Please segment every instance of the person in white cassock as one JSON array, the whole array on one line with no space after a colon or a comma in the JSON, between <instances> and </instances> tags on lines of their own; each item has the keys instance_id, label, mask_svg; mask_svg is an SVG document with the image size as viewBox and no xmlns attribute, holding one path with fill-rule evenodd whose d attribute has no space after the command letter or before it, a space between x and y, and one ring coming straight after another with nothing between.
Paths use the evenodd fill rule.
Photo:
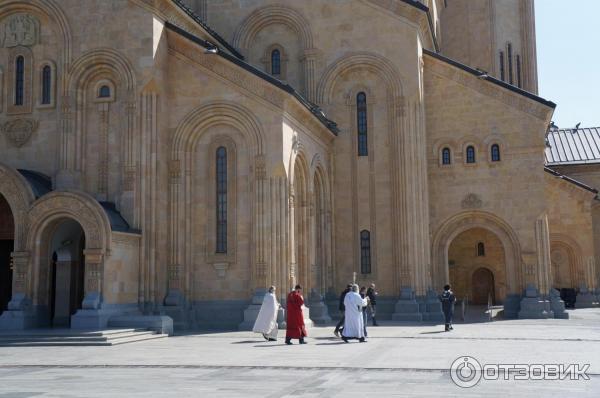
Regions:
<instances>
[{"instance_id":1,"label":"person in white cassock","mask_svg":"<svg viewBox=\"0 0 600 398\"><path fill-rule=\"evenodd\" d=\"M365 342L363 312L368 303L366 297L364 300L359 293L359 287L356 283L352 285L352 290L346 294L344 301L345 311L345 317L344 328L342 332L342 340L347 343L351 339L357 339L361 342Z\"/></svg>"},{"instance_id":2,"label":"person in white cassock","mask_svg":"<svg viewBox=\"0 0 600 398\"><path fill-rule=\"evenodd\" d=\"M271 286L265 296L253 328L253 332L262 334L266 341L276 341L278 332L277 317L277 313L280 306L276 298L275 293L276 287Z\"/></svg>"}]
</instances>

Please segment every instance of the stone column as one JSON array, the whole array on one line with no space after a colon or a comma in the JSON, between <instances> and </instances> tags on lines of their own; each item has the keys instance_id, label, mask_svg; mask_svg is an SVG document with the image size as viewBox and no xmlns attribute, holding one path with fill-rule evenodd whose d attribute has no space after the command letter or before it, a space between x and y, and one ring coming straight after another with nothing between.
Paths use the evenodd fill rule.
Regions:
<instances>
[{"instance_id":1,"label":"stone column","mask_svg":"<svg viewBox=\"0 0 600 398\"><path fill-rule=\"evenodd\" d=\"M520 319L529 318L537 319L544 318L553 318L554 316L549 299L549 287L551 271L550 260L550 245L548 221L546 214L542 214L536 221L535 226L536 249L537 255L537 265L533 271L535 277L534 281L528 284L523 298L520 303L520 310L517 315ZM531 266L528 271L531 272Z\"/></svg>"},{"instance_id":2,"label":"stone column","mask_svg":"<svg viewBox=\"0 0 600 398\"><path fill-rule=\"evenodd\" d=\"M24 251L20 252L15 252L11 253L13 271L12 290L12 296L7 309L0 317L0 330L21 330L37 326L36 321L32 307L32 303L29 294L29 285L30 265L29 267L30 256L29 252Z\"/></svg>"}]
</instances>

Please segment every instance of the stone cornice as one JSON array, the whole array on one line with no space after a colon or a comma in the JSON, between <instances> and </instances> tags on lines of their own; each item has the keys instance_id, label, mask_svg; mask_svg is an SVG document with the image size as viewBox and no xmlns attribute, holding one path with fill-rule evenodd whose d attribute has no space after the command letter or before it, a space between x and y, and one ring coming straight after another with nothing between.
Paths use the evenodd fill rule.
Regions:
<instances>
[{"instance_id":1,"label":"stone cornice","mask_svg":"<svg viewBox=\"0 0 600 398\"><path fill-rule=\"evenodd\" d=\"M148 10L154 14L164 22L168 22L181 28L197 36L209 41L215 41L212 37L206 30L172 2L165 0L129 0L134 3Z\"/></svg>"},{"instance_id":2,"label":"stone cornice","mask_svg":"<svg viewBox=\"0 0 600 398\"><path fill-rule=\"evenodd\" d=\"M468 72L455 67L447 63L425 54L424 57L426 59L425 68L435 75L446 78L503 103L511 107L548 123L553 111L553 109L538 102L518 94L480 78Z\"/></svg>"}]
</instances>

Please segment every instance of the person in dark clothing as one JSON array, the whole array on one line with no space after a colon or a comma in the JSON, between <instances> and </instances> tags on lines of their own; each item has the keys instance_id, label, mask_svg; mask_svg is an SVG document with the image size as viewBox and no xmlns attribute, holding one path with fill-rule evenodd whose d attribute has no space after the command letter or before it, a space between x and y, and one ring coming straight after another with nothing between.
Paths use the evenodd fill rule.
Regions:
<instances>
[{"instance_id":1,"label":"person in dark clothing","mask_svg":"<svg viewBox=\"0 0 600 398\"><path fill-rule=\"evenodd\" d=\"M366 307L362 308L363 324L364 336L367 337L367 314ZM367 302L369 301L367 293L367 288L363 286L362 288L361 286L359 293L362 299L363 299L367 298Z\"/></svg>"},{"instance_id":2,"label":"person in dark clothing","mask_svg":"<svg viewBox=\"0 0 600 398\"><path fill-rule=\"evenodd\" d=\"M453 313L454 309L455 297L453 293L450 288L450 285L444 285L444 291L439 297L442 304L442 308L445 318L445 331L453 330L452 323Z\"/></svg>"},{"instance_id":3,"label":"person in dark clothing","mask_svg":"<svg viewBox=\"0 0 600 398\"><path fill-rule=\"evenodd\" d=\"M370 287L367 289L367 293L366 293L369 299L369 307L372 319L372 325L375 326L379 326L376 320L376 301L378 293L376 290L375 285L373 282ZM366 325L366 320L365 323Z\"/></svg>"},{"instance_id":4,"label":"person in dark clothing","mask_svg":"<svg viewBox=\"0 0 600 398\"><path fill-rule=\"evenodd\" d=\"M335 328L334 333L336 337L339 337L339 333L342 328L343 330L343 326L345 321L345 309L344 300L346 295L352 288L352 284L348 284L346 288L341 294L339 300L339 310L341 314L341 318L339 322L337 324Z\"/></svg>"}]
</instances>

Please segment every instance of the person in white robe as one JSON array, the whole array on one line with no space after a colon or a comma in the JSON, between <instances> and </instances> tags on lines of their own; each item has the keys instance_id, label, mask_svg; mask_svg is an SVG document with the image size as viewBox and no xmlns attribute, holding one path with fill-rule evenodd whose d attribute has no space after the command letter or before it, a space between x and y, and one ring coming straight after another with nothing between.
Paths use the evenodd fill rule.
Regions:
<instances>
[{"instance_id":1,"label":"person in white robe","mask_svg":"<svg viewBox=\"0 0 600 398\"><path fill-rule=\"evenodd\" d=\"M347 293L344 300L345 312L345 317L344 328L342 332L342 339L346 342L351 339L357 339L361 342L365 342L364 323L363 312L368 303L367 299L362 298L359 293L359 285L354 284L351 291Z\"/></svg>"},{"instance_id":2,"label":"person in white robe","mask_svg":"<svg viewBox=\"0 0 600 398\"><path fill-rule=\"evenodd\" d=\"M265 295L263 301L253 328L253 332L262 334L266 341L276 341L278 332L277 317L278 310L280 306L276 298L275 293L276 288L272 285Z\"/></svg>"}]
</instances>

